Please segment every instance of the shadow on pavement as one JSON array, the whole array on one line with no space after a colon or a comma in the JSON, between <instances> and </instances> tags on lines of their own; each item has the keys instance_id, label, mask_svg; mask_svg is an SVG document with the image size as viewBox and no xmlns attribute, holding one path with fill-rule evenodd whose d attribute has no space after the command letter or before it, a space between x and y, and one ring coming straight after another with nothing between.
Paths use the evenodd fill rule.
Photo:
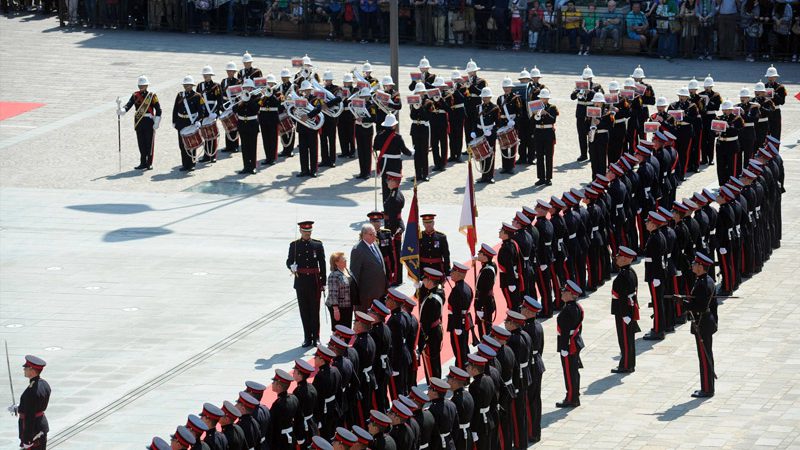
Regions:
<instances>
[{"instance_id":1,"label":"shadow on pavement","mask_svg":"<svg viewBox=\"0 0 800 450\"><path fill-rule=\"evenodd\" d=\"M103 238L104 242L114 243L130 241L156 237L173 233L173 231L167 228L161 227L131 227L127 228L122 228L108 232Z\"/></svg>"},{"instance_id":2,"label":"shadow on pavement","mask_svg":"<svg viewBox=\"0 0 800 450\"><path fill-rule=\"evenodd\" d=\"M260 358L255 361L255 370L268 370L276 365L283 364L291 361L304 355L307 349L300 347L296 347L280 353L273 355L266 359Z\"/></svg>"},{"instance_id":3,"label":"shadow on pavement","mask_svg":"<svg viewBox=\"0 0 800 450\"><path fill-rule=\"evenodd\" d=\"M548 412L543 414L541 420L541 424L543 429L563 419L567 416L569 412L572 408L560 408L553 411Z\"/></svg>"},{"instance_id":4,"label":"shadow on pavement","mask_svg":"<svg viewBox=\"0 0 800 450\"><path fill-rule=\"evenodd\" d=\"M596 380L587 386L584 395L599 395L617 386L622 385L623 374L612 374L603 378Z\"/></svg>"},{"instance_id":5,"label":"shadow on pavement","mask_svg":"<svg viewBox=\"0 0 800 450\"><path fill-rule=\"evenodd\" d=\"M674 405L665 411L664 412L656 413L658 421L673 421L683 416L692 410L698 407L703 403L705 399L699 398L694 398L682 404Z\"/></svg>"},{"instance_id":6,"label":"shadow on pavement","mask_svg":"<svg viewBox=\"0 0 800 450\"><path fill-rule=\"evenodd\" d=\"M125 215L154 211L149 205L143 204L117 204L109 203L107 204L95 204L75 205L67 206L68 209L84 212Z\"/></svg>"}]
</instances>

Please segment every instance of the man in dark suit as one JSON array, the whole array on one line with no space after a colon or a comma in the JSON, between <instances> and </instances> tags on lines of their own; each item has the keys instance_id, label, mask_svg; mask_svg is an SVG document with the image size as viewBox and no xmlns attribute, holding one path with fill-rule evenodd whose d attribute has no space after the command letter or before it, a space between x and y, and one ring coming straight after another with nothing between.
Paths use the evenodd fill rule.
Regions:
<instances>
[{"instance_id":1,"label":"man in dark suit","mask_svg":"<svg viewBox=\"0 0 800 450\"><path fill-rule=\"evenodd\" d=\"M350 272L357 286L356 290L358 298L353 300L353 306L355 310L365 311L374 299L382 298L388 287L385 264L376 240L376 229L370 224L364 224L360 233L361 241L352 248L350 259Z\"/></svg>"}]
</instances>

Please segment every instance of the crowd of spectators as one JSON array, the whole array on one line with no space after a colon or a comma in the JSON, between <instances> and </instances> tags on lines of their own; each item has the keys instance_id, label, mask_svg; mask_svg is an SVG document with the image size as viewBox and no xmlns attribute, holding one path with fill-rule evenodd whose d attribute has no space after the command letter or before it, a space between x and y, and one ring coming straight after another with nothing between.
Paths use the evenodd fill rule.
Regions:
<instances>
[{"instance_id":1,"label":"crowd of spectators","mask_svg":"<svg viewBox=\"0 0 800 450\"><path fill-rule=\"evenodd\" d=\"M800 3L796 0L606 0L399 0L399 30L401 42L440 46L464 46L544 52L575 52L583 56L595 52L639 52L663 58L721 58L770 59L797 62L800 51ZM17 0L0 0L4 14L35 13L58 14L62 27L126 28L204 33L274 34L295 37L325 37L330 40L352 40L364 43L389 41L389 0Z\"/></svg>"}]
</instances>

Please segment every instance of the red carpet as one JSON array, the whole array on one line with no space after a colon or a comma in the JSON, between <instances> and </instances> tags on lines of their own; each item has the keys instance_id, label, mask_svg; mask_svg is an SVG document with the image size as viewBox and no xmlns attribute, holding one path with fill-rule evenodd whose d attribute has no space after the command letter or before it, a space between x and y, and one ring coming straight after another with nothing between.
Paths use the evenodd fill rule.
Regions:
<instances>
[{"instance_id":1,"label":"red carpet","mask_svg":"<svg viewBox=\"0 0 800 450\"><path fill-rule=\"evenodd\" d=\"M0 121L16 116L40 107L46 104L40 103L34 103L12 102L0 102Z\"/></svg>"}]
</instances>

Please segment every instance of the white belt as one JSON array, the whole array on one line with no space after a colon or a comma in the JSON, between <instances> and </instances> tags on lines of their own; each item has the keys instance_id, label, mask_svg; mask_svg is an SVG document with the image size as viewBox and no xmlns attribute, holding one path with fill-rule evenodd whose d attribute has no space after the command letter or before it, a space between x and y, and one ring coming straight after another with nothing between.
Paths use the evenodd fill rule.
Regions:
<instances>
[{"instance_id":1,"label":"white belt","mask_svg":"<svg viewBox=\"0 0 800 450\"><path fill-rule=\"evenodd\" d=\"M716 115L716 111L707 111L706 114L709 115Z\"/></svg>"},{"instance_id":2,"label":"white belt","mask_svg":"<svg viewBox=\"0 0 800 450\"><path fill-rule=\"evenodd\" d=\"M644 190L645 193L648 194L649 194L649 193L651 189L651 187L645 187Z\"/></svg>"},{"instance_id":3,"label":"white belt","mask_svg":"<svg viewBox=\"0 0 800 450\"><path fill-rule=\"evenodd\" d=\"M337 396L333 395L325 399L324 402L323 414L327 414L328 409L327 407L328 403L335 401L336 397Z\"/></svg>"},{"instance_id":4,"label":"white belt","mask_svg":"<svg viewBox=\"0 0 800 450\"><path fill-rule=\"evenodd\" d=\"M650 257L645 257L644 260L646 262L653 262L653 259Z\"/></svg>"},{"instance_id":5,"label":"white belt","mask_svg":"<svg viewBox=\"0 0 800 450\"><path fill-rule=\"evenodd\" d=\"M599 227L597 226L593 227L592 227L591 231L594 232L598 231Z\"/></svg>"},{"instance_id":6,"label":"white belt","mask_svg":"<svg viewBox=\"0 0 800 450\"><path fill-rule=\"evenodd\" d=\"M563 245L563 240L561 237L557 242L559 246Z\"/></svg>"},{"instance_id":7,"label":"white belt","mask_svg":"<svg viewBox=\"0 0 800 450\"><path fill-rule=\"evenodd\" d=\"M465 430L469 428L470 424L469 423L465 423L463 424L459 424L459 428L463 430Z\"/></svg>"},{"instance_id":8,"label":"white belt","mask_svg":"<svg viewBox=\"0 0 800 450\"><path fill-rule=\"evenodd\" d=\"M380 356L381 364L382 368L386 368L388 365L388 355L382 355Z\"/></svg>"},{"instance_id":9,"label":"white belt","mask_svg":"<svg viewBox=\"0 0 800 450\"><path fill-rule=\"evenodd\" d=\"M618 124L627 124L629 118L622 118L624 119L619 119L615 121L615 125Z\"/></svg>"},{"instance_id":10,"label":"white belt","mask_svg":"<svg viewBox=\"0 0 800 450\"><path fill-rule=\"evenodd\" d=\"M662 173L662 176L667 176L668 172L666 171Z\"/></svg>"},{"instance_id":11,"label":"white belt","mask_svg":"<svg viewBox=\"0 0 800 450\"><path fill-rule=\"evenodd\" d=\"M479 413L482 415L484 423L488 423L488 419L487 415L488 411L489 413L490 407L479 408ZM420 447L421 449L423 448L421 447Z\"/></svg>"},{"instance_id":12,"label":"white belt","mask_svg":"<svg viewBox=\"0 0 800 450\"><path fill-rule=\"evenodd\" d=\"M505 385L507 386L511 386L513 384L513 380L512 379L508 379L510 380L504 382Z\"/></svg>"},{"instance_id":13,"label":"white belt","mask_svg":"<svg viewBox=\"0 0 800 450\"><path fill-rule=\"evenodd\" d=\"M529 257L523 257L524 262L525 261L529 261Z\"/></svg>"},{"instance_id":14,"label":"white belt","mask_svg":"<svg viewBox=\"0 0 800 450\"><path fill-rule=\"evenodd\" d=\"M189 119L194 115L192 114L186 114L178 113L178 116L181 118Z\"/></svg>"},{"instance_id":15,"label":"white belt","mask_svg":"<svg viewBox=\"0 0 800 450\"><path fill-rule=\"evenodd\" d=\"M453 109L463 108L464 106L463 102L462 104L456 104L450 107Z\"/></svg>"},{"instance_id":16,"label":"white belt","mask_svg":"<svg viewBox=\"0 0 800 450\"><path fill-rule=\"evenodd\" d=\"M755 209L756 212L760 212L761 208L761 206L757 206Z\"/></svg>"},{"instance_id":17,"label":"white belt","mask_svg":"<svg viewBox=\"0 0 800 450\"><path fill-rule=\"evenodd\" d=\"M260 107L259 110L262 111L272 112L276 112L278 111L278 107Z\"/></svg>"},{"instance_id":18,"label":"white belt","mask_svg":"<svg viewBox=\"0 0 800 450\"><path fill-rule=\"evenodd\" d=\"M155 117L152 114L148 113L143 115L143 118L151 118L151 119Z\"/></svg>"},{"instance_id":19,"label":"white belt","mask_svg":"<svg viewBox=\"0 0 800 450\"><path fill-rule=\"evenodd\" d=\"M551 246L552 242L547 242L543 245L547 246Z\"/></svg>"},{"instance_id":20,"label":"white belt","mask_svg":"<svg viewBox=\"0 0 800 450\"><path fill-rule=\"evenodd\" d=\"M744 127L753 127L754 125L754 123L745 123ZM760 119L759 122L761 121Z\"/></svg>"},{"instance_id":21,"label":"white belt","mask_svg":"<svg viewBox=\"0 0 800 450\"><path fill-rule=\"evenodd\" d=\"M678 270L676 270L676 277L681 277L682 275L682 271Z\"/></svg>"},{"instance_id":22,"label":"white belt","mask_svg":"<svg viewBox=\"0 0 800 450\"><path fill-rule=\"evenodd\" d=\"M536 128L539 129L551 129L555 126L551 124L547 124L545 125L536 125Z\"/></svg>"},{"instance_id":23,"label":"white belt","mask_svg":"<svg viewBox=\"0 0 800 450\"><path fill-rule=\"evenodd\" d=\"M420 445L419 449L422 450L427 449L429 445L430 444L426 443L421 445Z\"/></svg>"},{"instance_id":24,"label":"white belt","mask_svg":"<svg viewBox=\"0 0 800 450\"><path fill-rule=\"evenodd\" d=\"M373 126L373 124L371 123L361 123L361 127L367 129L371 129Z\"/></svg>"},{"instance_id":25,"label":"white belt","mask_svg":"<svg viewBox=\"0 0 800 450\"><path fill-rule=\"evenodd\" d=\"M573 239L576 238L577 234L578 233L574 233L568 236L569 239Z\"/></svg>"},{"instance_id":26,"label":"white belt","mask_svg":"<svg viewBox=\"0 0 800 450\"><path fill-rule=\"evenodd\" d=\"M259 117L257 115L249 116L245 116L237 115L237 119L247 121L251 120L255 120Z\"/></svg>"},{"instance_id":27,"label":"white belt","mask_svg":"<svg viewBox=\"0 0 800 450\"><path fill-rule=\"evenodd\" d=\"M368 366L368 367L362 369L362 371L367 377L372 370L372 366Z\"/></svg>"},{"instance_id":28,"label":"white belt","mask_svg":"<svg viewBox=\"0 0 800 450\"><path fill-rule=\"evenodd\" d=\"M520 369L523 369L528 367L529 363L529 362L525 361L527 362L525 362L521 364L520 365Z\"/></svg>"},{"instance_id":29,"label":"white belt","mask_svg":"<svg viewBox=\"0 0 800 450\"><path fill-rule=\"evenodd\" d=\"M671 253L668 253L666 256L666 258L670 258L672 256Z\"/></svg>"},{"instance_id":30,"label":"white belt","mask_svg":"<svg viewBox=\"0 0 800 450\"><path fill-rule=\"evenodd\" d=\"M508 116L502 115L501 114L501 118L507 118L514 119L516 118L516 114L509 114Z\"/></svg>"},{"instance_id":31,"label":"white belt","mask_svg":"<svg viewBox=\"0 0 800 450\"><path fill-rule=\"evenodd\" d=\"M534 356L538 355L538 351L537 350L533 350L532 352L532 356Z\"/></svg>"},{"instance_id":32,"label":"white belt","mask_svg":"<svg viewBox=\"0 0 800 450\"><path fill-rule=\"evenodd\" d=\"M292 438L291 433L293 430L292 426L288 428L282 429L280 432L281 434L286 435L288 442L288 443L292 443Z\"/></svg>"},{"instance_id":33,"label":"white belt","mask_svg":"<svg viewBox=\"0 0 800 450\"><path fill-rule=\"evenodd\" d=\"M588 106L592 106L593 104L592 102L586 101L578 101L578 105Z\"/></svg>"},{"instance_id":34,"label":"white belt","mask_svg":"<svg viewBox=\"0 0 800 450\"><path fill-rule=\"evenodd\" d=\"M441 114L443 113L447 113L447 111L445 110L433 110L432 112Z\"/></svg>"},{"instance_id":35,"label":"white belt","mask_svg":"<svg viewBox=\"0 0 800 450\"><path fill-rule=\"evenodd\" d=\"M687 126L691 125L690 123L683 121L679 121L675 123L680 126Z\"/></svg>"},{"instance_id":36,"label":"white belt","mask_svg":"<svg viewBox=\"0 0 800 450\"><path fill-rule=\"evenodd\" d=\"M624 208L624 205L622 204L620 204L615 206L617 207L615 208L619 209Z\"/></svg>"},{"instance_id":37,"label":"white belt","mask_svg":"<svg viewBox=\"0 0 800 450\"><path fill-rule=\"evenodd\" d=\"M383 158L390 159L401 159L401 155L399 154L385 154L384 153Z\"/></svg>"},{"instance_id":38,"label":"white belt","mask_svg":"<svg viewBox=\"0 0 800 450\"><path fill-rule=\"evenodd\" d=\"M609 131L610 130L601 129L600 130L596 130L596 133L599 134L608 133Z\"/></svg>"},{"instance_id":39,"label":"white belt","mask_svg":"<svg viewBox=\"0 0 800 450\"><path fill-rule=\"evenodd\" d=\"M442 446L442 448L447 448L446 442L446 438L450 436L450 432L445 432L447 433L443 433L439 434L441 440Z\"/></svg>"},{"instance_id":40,"label":"white belt","mask_svg":"<svg viewBox=\"0 0 800 450\"><path fill-rule=\"evenodd\" d=\"M716 230L714 229L712 229L709 233L709 235L714 236L716 234Z\"/></svg>"},{"instance_id":41,"label":"white belt","mask_svg":"<svg viewBox=\"0 0 800 450\"><path fill-rule=\"evenodd\" d=\"M759 117L758 122L768 122L769 118L760 118Z\"/></svg>"},{"instance_id":42,"label":"white belt","mask_svg":"<svg viewBox=\"0 0 800 450\"><path fill-rule=\"evenodd\" d=\"M717 139L724 142L725 142L738 140L738 136L734 136L732 137L721 137Z\"/></svg>"},{"instance_id":43,"label":"white belt","mask_svg":"<svg viewBox=\"0 0 800 450\"><path fill-rule=\"evenodd\" d=\"M411 120L412 124L422 125L427 126L429 126L429 122L427 121Z\"/></svg>"}]
</instances>

